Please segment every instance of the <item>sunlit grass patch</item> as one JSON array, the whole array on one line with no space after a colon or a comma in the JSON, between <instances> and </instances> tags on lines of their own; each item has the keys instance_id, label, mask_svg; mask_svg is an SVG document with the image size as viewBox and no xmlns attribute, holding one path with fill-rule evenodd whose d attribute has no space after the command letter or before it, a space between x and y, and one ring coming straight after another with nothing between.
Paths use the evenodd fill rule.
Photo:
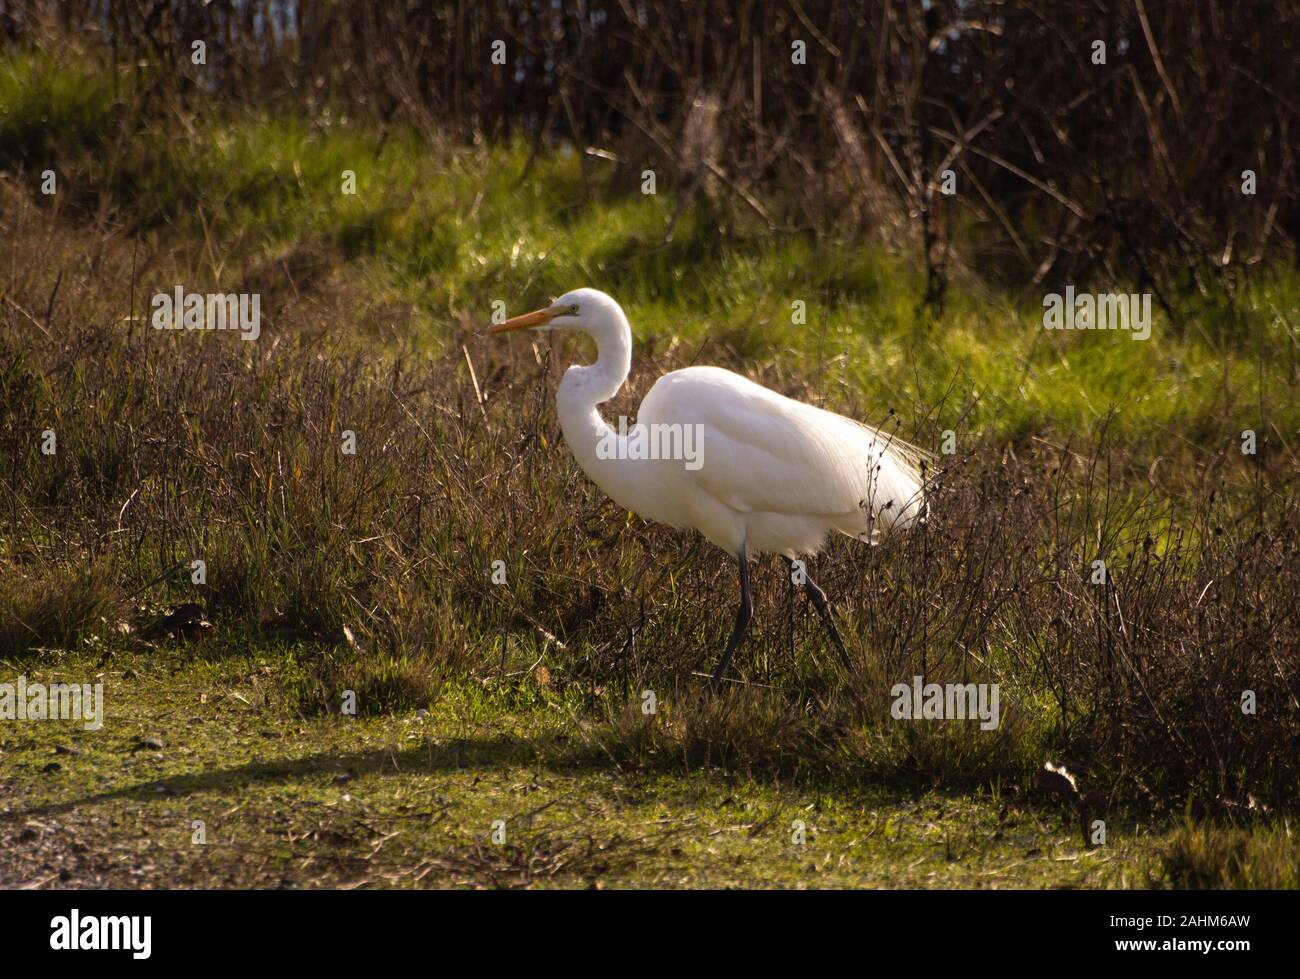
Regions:
<instances>
[{"instance_id":1,"label":"sunlit grass patch","mask_svg":"<svg viewBox=\"0 0 1300 979\"><path fill-rule=\"evenodd\" d=\"M1300 889L1300 847L1290 826L1257 826L1248 829L1189 821L1176 830L1160 858L1161 868L1170 886L1180 889Z\"/></svg>"}]
</instances>

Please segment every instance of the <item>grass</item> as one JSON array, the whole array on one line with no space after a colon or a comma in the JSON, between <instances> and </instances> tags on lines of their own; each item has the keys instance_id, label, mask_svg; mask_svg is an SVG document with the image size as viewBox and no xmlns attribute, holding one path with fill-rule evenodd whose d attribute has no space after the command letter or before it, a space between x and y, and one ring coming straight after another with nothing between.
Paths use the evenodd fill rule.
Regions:
<instances>
[{"instance_id":1,"label":"grass","mask_svg":"<svg viewBox=\"0 0 1300 979\"><path fill-rule=\"evenodd\" d=\"M916 425L930 420L967 438L1017 439L1032 433L1086 433L1106 420L1115 435L1180 459L1191 446L1220 452L1246 428L1272 422L1281 434L1296 431L1300 413L1289 393L1296 376L1300 282L1284 270L1257 276L1231 297L1200 297L1192 290L1173 314L1157 310L1152 340L1138 343L1125 334L1043 332L1038 291L1016 302L967 282L940 317L918 305L925 283L911 253L753 234L703 201L683 214L667 241L664 230L675 209L670 188L655 196L600 190L617 176L607 163L568 150L529 160L526 147L450 147L405 130L373 131L337 120L244 113L142 123L128 132L107 105L131 105L131 97L88 63L77 67L29 54L10 57L0 72L0 102L10 119L0 138L9 166L31 180L42 167L57 164L74 201L91 213L116 212L158 250L190 249L204 288L233 287L236 269L301 261L317 270L343 265L364 290L411 305L419 340L436 348L456 337L448 325L484 322L497 300L514 312L580 284L598 284L624 302L642 346L724 344L761 367L813 378L821 396L849 390L879 413L892 406ZM807 323L791 323L795 301L807 303ZM343 172L356 174L356 194L343 194ZM150 290L170 283L148 274L140 285ZM1097 283L1099 290L1125 289L1125 283Z\"/></svg>"},{"instance_id":2,"label":"grass","mask_svg":"<svg viewBox=\"0 0 1300 979\"><path fill-rule=\"evenodd\" d=\"M0 63L0 225L10 263L0 303L0 656L9 673L105 676L111 723L94 737L54 724L2 728L7 765L7 881L44 883L906 886L1214 886L1285 880L1296 768L1300 507L1295 491L1297 275L1265 268L1224 295L1188 295L1157 317L1152 337L1043 331L1037 292L1016 298L962 277L941 311L920 306L924 283L908 243L764 233L703 197L673 223L675 196L624 192L610 164L557 146L531 160L524 145L456 147L410 131L258 110L148 111L142 93L84 61L10 52ZM606 408L628 414L660 372L710 361L938 448L954 433L927 529L868 549L836 541L811 569L834 600L856 667L837 670L809 614L765 563L756 566L756 627L725 698L703 698L697 676L721 646L735 594L731 568L685 535L645 524L603 499L562 448L551 400L561 370L590 352L564 340L491 344L470 335L500 299L513 314L580 283L603 287L626 305L639 343L630 388ZM889 688L918 673L935 682L998 682L1006 719L996 732L888 722ZM149 329L148 298L181 282L191 291L259 291L264 319L260 341ZM1039 784L1044 761L1081 771L1079 791L1063 803ZM1101 851L1085 848L1078 822L1101 796L1112 833ZM1231 836L1242 811L1274 818L1252 836ZM494 818L516 827L501 847L484 841ZM213 845L187 844L194 818L209 823ZM48 166L62 188L51 200L35 190ZM1242 429L1258 430L1259 456L1239 452ZM793 819L809 823L810 844L788 844ZM1111 568L1105 588L1088 580L1098 556ZM1256 715L1239 710L1244 688L1258 696ZM139 749L136 737L162 736L164 750ZM357 455L339 450L345 430L357 433ZM662 708L641 713L646 689Z\"/></svg>"},{"instance_id":3,"label":"grass","mask_svg":"<svg viewBox=\"0 0 1300 979\"><path fill-rule=\"evenodd\" d=\"M1300 889L1300 850L1290 826L1276 826L1253 832L1248 829L1200 824L1190 820L1176 831L1161 858L1163 873L1173 886L1184 889Z\"/></svg>"},{"instance_id":4,"label":"grass","mask_svg":"<svg viewBox=\"0 0 1300 979\"><path fill-rule=\"evenodd\" d=\"M963 794L856 784L804 785L787 780L737 778L718 770L663 772L609 764L552 705L523 708L477 686L451 689L424 718L407 711L381 717L295 716L283 697L293 660L273 655L223 656L181 647L157 656L49 657L24 666L28 681L104 682L107 723L93 736L71 721L3 728L4 794L0 831L8 855L0 872L0 885L171 887L323 886L894 887L1122 886L1147 883L1167 835L1142 824L1115 824L1106 848L1084 847L1075 821L1052 801L1008 790ZM505 822L505 842L491 840L496 821ZM202 821L206 844L195 843L195 821Z\"/></svg>"}]
</instances>

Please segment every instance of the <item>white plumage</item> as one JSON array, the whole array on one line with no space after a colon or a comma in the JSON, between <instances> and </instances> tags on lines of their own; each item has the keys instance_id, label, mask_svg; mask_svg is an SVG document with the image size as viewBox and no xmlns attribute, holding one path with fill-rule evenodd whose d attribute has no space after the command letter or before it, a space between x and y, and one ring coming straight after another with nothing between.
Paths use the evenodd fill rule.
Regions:
<instances>
[{"instance_id":1,"label":"white plumage","mask_svg":"<svg viewBox=\"0 0 1300 979\"><path fill-rule=\"evenodd\" d=\"M698 440L692 466L681 458L640 458L628 443L633 436L611 429L597 408L620 390L630 371L632 338L627 318L617 303L602 291L584 288L569 292L545 308L507 321L486 331L572 328L592 336L599 352L595 364L569 367L557 392L557 407L564 436L582 468L616 503L653 521L700 530L704 537L736 557L741 569L742 602L735 630L714 678L719 679L750 619L748 556L774 552L788 559L819 550L831 530L873 542L882 529L911 526L924 514L922 451L856 421L777 394L734 373L715 367L690 367L661 376L642 401L635 423L651 430L691 426ZM808 579L805 584L843 658L848 660L819 589Z\"/></svg>"},{"instance_id":2,"label":"white plumage","mask_svg":"<svg viewBox=\"0 0 1300 979\"><path fill-rule=\"evenodd\" d=\"M681 495L702 494L726 507L731 513L718 527L698 527L708 539L735 554L744 542L751 553L775 552L790 557L819 550L829 530L874 540L882 527L909 526L920 515L923 491L914 455L888 437L851 419L784 397L734 373L715 367L692 367L666 374L646 394L637 417L639 422L700 423L703 427L703 463L697 471L684 471Z\"/></svg>"}]
</instances>

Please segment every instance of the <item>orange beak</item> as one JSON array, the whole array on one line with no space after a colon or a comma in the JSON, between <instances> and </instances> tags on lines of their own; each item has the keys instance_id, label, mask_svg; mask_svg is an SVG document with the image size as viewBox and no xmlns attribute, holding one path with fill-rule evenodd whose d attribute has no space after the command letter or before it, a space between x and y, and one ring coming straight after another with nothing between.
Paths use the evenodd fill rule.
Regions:
<instances>
[{"instance_id":1,"label":"orange beak","mask_svg":"<svg viewBox=\"0 0 1300 979\"><path fill-rule=\"evenodd\" d=\"M517 316L479 332L484 335L502 333L512 331L537 327L548 323L554 315L550 308L544 308Z\"/></svg>"}]
</instances>

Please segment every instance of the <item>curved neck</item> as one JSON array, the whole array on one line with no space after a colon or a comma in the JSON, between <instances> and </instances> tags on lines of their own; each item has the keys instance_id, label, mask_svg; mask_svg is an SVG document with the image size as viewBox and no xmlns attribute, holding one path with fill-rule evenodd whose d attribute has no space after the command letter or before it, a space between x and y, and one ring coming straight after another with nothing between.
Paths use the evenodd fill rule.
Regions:
<instances>
[{"instance_id":1,"label":"curved neck","mask_svg":"<svg viewBox=\"0 0 1300 979\"><path fill-rule=\"evenodd\" d=\"M597 359L593 364L569 367L557 391L556 399L557 411L564 436L581 467L605 492L621 505L631 506L636 490L638 465L626 452L610 451L610 447L626 441L626 436L620 435L607 424L598 410L598 405L613 398L623 385L630 371L632 342L630 326L620 311L605 329L588 331L597 344Z\"/></svg>"},{"instance_id":2,"label":"curved neck","mask_svg":"<svg viewBox=\"0 0 1300 979\"><path fill-rule=\"evenodd\" d=\"M567 372L561 386L561 392L567 384L573 392L581 391L583 397L593 406L613 398L626 380L630 371L632 346L630 324L619 309L616 314L598 328L584 331L595 341L597 348L597 359L593 364L573 367Z\"/></svg>"}]
</instances>

